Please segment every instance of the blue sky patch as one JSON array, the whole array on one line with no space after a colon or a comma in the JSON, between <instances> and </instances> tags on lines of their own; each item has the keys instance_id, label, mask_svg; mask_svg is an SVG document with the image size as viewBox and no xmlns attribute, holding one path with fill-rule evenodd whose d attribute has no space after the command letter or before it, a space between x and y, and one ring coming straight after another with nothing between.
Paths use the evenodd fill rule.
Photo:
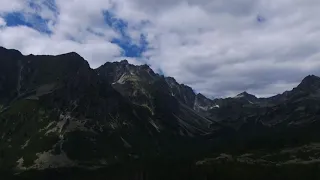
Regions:
<instances>
[{"instance_id":1,"label":"blue sky patch","mask_svg":"<svg viewBox=\"0 0 320 180\"><path fill-rule=\"evenodd\" d=\"M55 0L49 0L45 1L41 4L37 3L32 0L28 0L28 6L35 11L33 13L13 12L5 14L3 17L5 20L8 27L19 26L26 26L34 29L42 33L48 34L52 34L52 31L48 28L48 24L49 20L45 19L43 19L40 15L36 14L44 9L41 8L49 8L56 16L59 14Z\"/></svg>"},{"instance_id":2,"label":"blue sky patch","mask_svg":"<svg viewBox=\"0 0 320 180\"><path fill-rule=\"evenodd\" d=\"M116 44L122 48L123 50L122 56L131 57L141 57L143 52L145 51L147 47L147 43L143 34L141 34L140 37L140 44L137 45L137 44L132 43L132 41L129 37L115 38L111 41L111 42Z\"/></svg>"},{"instance_id":3,"label":"blue sky patch","mask_svg":"<svg viewBox=\"0 0 320 180\"><path fill-rule=\"evenodd\" d=\"M126 30L128 27L128 23L125 21L119 18L117 18L109 11L105 11L103 12L105 23L110 27L121 34L122 36L126 36Z\"/></svg>"},{"instance_id":4,"label":"blue sky patch","mask_svg":"<svg viewBox=\"0 0 320 180\"><path fill-rule=\"evenodd\" d=\"M107 11L103 11L104 21L108 27L105 28L111 28L120 34L120 36L111 40L111 42L117 45L123 49L121 56L132 57L142 57L143 53L148 49L148 43L145 34L141 33L138 42L137 39L133 40L127 32L129 27L128 22L114 15L112 11L105 10ZM26 14L22 12L12 12L4 15L3 17L6 22L8 27L21 26L26 26L34 29L42 33L51 35L53 33L48 27L49 20L43 18L35 13L30 13ZM43 8L48 8L57 15L59 15L55 1L56 0L50 0L43 2L43 4L36 3L32 1L28 1L28 6L36 12L41 12ZM138 31L149 24L151 22L145 21L141 21L140 23L130 27L132 29ZM90 27L86 30L98 36L102 36L103 34L93 31ZM69 40L75 40L70 35Z\"/></svg>"},{"instance_id":5,"label":"blue sky patch","mask_svg":"<svg viewBox=\"0 0 320 180\"><path fill-rule=\"evenodd\" d=\"M132 38L128 35L127 31L128 27L128 23L125 21L121 19L116 17L109 11L104 11L103 13L105 20L106 24L111 28L113 29L121 35L121 37L112 39L111 43L112 43L116 44L123 49L123 51L122 56L131 57L141 57L143 52L147 49L148 44L146 38L145 34L140 34L139 44L135 44L132 40ZM144 24L148 22L142 22Z\"/></svg>"},{"instance_id":6,"label":"blue sky patch","mask_svg":"<svg viewBox=\"0 0 320 180\"><path fill-rule=\"evenodd\" d=\"M19 12L14 12L6 14L3 18L5 19L5 20L8 27L19 26L26 26L34 29L40 32L48 34L49 34L53 33L49 30L47 24L48 22L49 21L42 18L38 15L32 14L28 14L28 17L35 23L33 23L26 19L25 15Z\"/></svg>"}]
</instances>

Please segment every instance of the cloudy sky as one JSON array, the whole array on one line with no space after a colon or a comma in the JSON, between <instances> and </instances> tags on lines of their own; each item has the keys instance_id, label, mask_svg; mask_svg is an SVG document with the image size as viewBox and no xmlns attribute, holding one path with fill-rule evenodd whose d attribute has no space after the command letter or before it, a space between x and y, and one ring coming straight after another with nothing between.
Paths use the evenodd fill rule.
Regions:
<instances>
[{"instance_id":1,"label":"cloudy sky","mask_svg":"<svg viewBox=\"0 0 320 180\"><path fill-rule=\"evenodd\" d=\"M245 91L261 96L270 96L293 88L308 74L320 75L320 0L314 0L0 0L0 45L5 47L18 49L24 54L50 54L54 55L74 51L87 59L93 69L108 61L115 61L126 59L135 64L147 63L156 71L175 78L180 82L193 87L196 92L200 92L210 97L232 96Z\"/></svg>"}]
</instances>

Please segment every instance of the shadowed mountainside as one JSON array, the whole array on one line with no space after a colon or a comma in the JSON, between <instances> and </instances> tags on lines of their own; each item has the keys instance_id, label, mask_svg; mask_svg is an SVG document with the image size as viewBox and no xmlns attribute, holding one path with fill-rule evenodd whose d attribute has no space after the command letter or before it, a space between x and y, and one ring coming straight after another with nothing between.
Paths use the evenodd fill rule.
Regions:
<instances>
[{"instance_id":1,"label":"shadowed mountainside","mask_svg":"<svg viewBox=\"0 0 320 180\"><path fill-rule=\"evenodd\" d=\"M134 66L124 60L120 62L108 62L96 69L91 69L86 61L75 52L54 56L24 56L19 51L0 48L0 170L24 171L33 173L43 170L70 168L94 169L110 167L117 164L135 163L142 164L162 164L156 159L162 159L165 163L176 162L190 164L191 169L200 169L194 163L204 158L206 163L205 169L222 164L214 159L221 153L232 154L251 152L270 153L284 148L301 146L319 141L320 89L320 78L313 75L308 76L294 89L269 98L259 98L246 92L241 93L235 97L222 99L210 99L201 94L197 94L189 87L179 83L173 78L156 74L148 65ZM264 166L259 158L251 158L251 161ZM319 159L316 153L312 153L312 161ZM286 160L293 160L296 155L289 155ZM248 169L253 168L240 164L242 168Z\"/></svg>"}]
</instances>

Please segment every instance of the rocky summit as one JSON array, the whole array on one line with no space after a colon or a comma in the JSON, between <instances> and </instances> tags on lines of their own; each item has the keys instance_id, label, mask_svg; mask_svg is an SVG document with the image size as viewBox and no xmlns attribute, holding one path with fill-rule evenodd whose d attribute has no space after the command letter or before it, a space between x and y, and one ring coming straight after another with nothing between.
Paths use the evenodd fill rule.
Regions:
<instances>
[{"instance_id":1,"label":"rocky summit","mask_svg":"<svg viewBox=\"0 0 320 180\"><path fill-rule=\"evenodd\" d=\"M35 55L24 56L18 51L0 47L0 172L10 172L15 178L24 177L39 177L46 178L48 174L66 178L72 173L74 178L83 176L94 177L90 172L94 171L104 177L111 177L115 179L128 178L122 173L115 173L122 171L128 172L128 177L138 177L135 179L170 179L173 172L175 179L186 177L197 179L227 177L226 169L235 172L240 167L245 171L254 171L263 175L273 172L265 169L280 167L283 173L277 177L287 177L287 167L294 169L303 164L303 172L310 172L306 165L320 163L320 149L318 144L320 140L320 78L313 75L308 76L294 89L269 98L259 98L246 92L229 98L210 99L201 94L196 94L191 87L179 83L172 77L165 77L156 73L147 65L135 66L124 60L120 62L108 62L96 69L91 69L87 61L75 52L55 56ZM181 173L189 169L188 173Z\"/></svg>"}]
</instances>

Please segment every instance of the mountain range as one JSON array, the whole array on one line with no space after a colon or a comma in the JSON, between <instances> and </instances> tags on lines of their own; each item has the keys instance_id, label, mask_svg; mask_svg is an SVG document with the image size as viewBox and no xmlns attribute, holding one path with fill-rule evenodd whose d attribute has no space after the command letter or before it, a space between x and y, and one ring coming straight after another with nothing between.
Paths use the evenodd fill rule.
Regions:
<instances>
[{"instance_id":1,"label":"mountain range","mask_svg":"<svg viewBox=\"0 0 320 180\"><path fill-rule=\"evenodd\" d=\"M270 153L283 148L304 146L320 141L320 78L313 75L306 76L299 85L291 90L268 98L259 98L246 92L241 93L235 97L212 99L208 98L201 94L196 94L191 87L179 83L172 77L167 77L157 74L147 65L134 66L125 60L118 62L108 62L96 69L91 69L87 61L75 52L55 56L41 55L22 55L19 51L0 47L0 169L17 172L36 171L61 168L97 169L111 166L118 163L135 162L148 162L158 159L188 159L203 164L217 159L208 157L224 154L246 153L262 149ZM313 160L319 158L320 154L314 152L312 156ZM226 155L221 159L231 159ZM288 157L287 161L293 160Z\"/></svg>"}]
</instances>

